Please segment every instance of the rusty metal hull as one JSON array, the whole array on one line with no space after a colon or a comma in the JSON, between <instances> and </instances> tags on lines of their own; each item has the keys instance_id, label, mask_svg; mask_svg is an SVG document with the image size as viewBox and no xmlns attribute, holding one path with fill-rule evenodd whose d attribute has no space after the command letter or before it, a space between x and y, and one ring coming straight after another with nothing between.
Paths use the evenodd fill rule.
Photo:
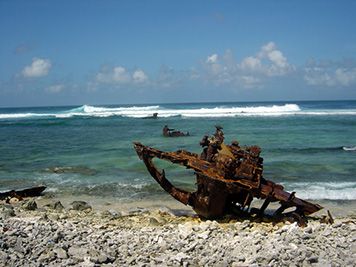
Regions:
<instances>
[{"instance_id":1,"label":"rusty metal hull","mask_svg":"<svg viewBox=\"0 0 356 267\"><path fill-rule=\"evenodd\" d=\"M311 214L323 208L322 207L299 198L295 196L295 192L289 193L284 190L283 186L263 178L263 160L260 156L260 147L254 146L241 148L237 142L227 145L223 143L224 139L221 128L217 128L216 134L209 139L206 135L201 142L203 149L202 155L200 155L183 150L179 150L175 152L166 152L150 147L144 145L138 142L134 143L134 147L139 157L143 161L152 177L159 183L161 187L176 199L184 204L192 207L197 214L205 218L218 218L237 210L251 213L252 212L263 215L268 205L272 202L280 202L280 207L273 213L276 217L282 215L287 216L291 215L301 221L304 216ZM152 160L154 158L160 159L184 166L195 171L196 177L197 190L193 192L188 192L172 185L166 177L164 170L157 169ZM259 210L250 209L250 204L254 198L264 199L265 201ZM285 210L294 206L294 210L286 213Z\"/></svg>"},{"instance_id":2,"label":"rusty metal hull","mask_svg":"<svg viewBox=\"0 0 356 267\"><path fill-rule=\"evenodd\" d=\"M5 192L0 192L0 200L2 200L13 197L20 199L27 197L31 197L40 196L41 194L46 188L45 186L38 186L34 187L21 190L12 190Z\"/></svg>"}]
</instances>

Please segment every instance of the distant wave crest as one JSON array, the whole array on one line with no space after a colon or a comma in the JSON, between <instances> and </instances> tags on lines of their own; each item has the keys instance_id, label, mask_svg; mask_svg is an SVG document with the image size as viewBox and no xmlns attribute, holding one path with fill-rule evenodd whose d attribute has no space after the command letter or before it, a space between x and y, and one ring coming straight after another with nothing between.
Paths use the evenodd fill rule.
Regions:
<instances>
[{"instance_id":1,"label":"distant wave crest","mask_svg":"<svg viewBox=\"0 0 356 267\"><path fill-rule=\"evenodd\" d=\"M194 109L176 109L162 108L158 105L148 106L116 107L118 108L106 107L98 107L87 105L61 112L45 114L33 113L0 114L0 119L30 118L31 117L45 117L68 118L75 116L107 117L114 116L119 116L137 118L142 118L150 116L154 113L158 113L158 117L174 117L178 116L187 117L223 117L246 116L271 116L293 114L300 111L299 105L293 104L286 104L284 105L263 106L231 107L198 108Z\"/></svg>"},{"instance_id":2,"label":"distant wave crest","mask_svg":"<svg viewBox=\"0 0 356 267\"><path fill-rule=\"evenodd\" d=\"M356 151L356 146L344 146L341 148L345 151Z\"/></svg>"},{"instance_id":3,"label":"distant wave crest","mask_svg":"<svg viewBox=\"0 0 356 267\"><path fill-rule=\"evenodd\" d=\"M139 117L144 117L150 115L158 110L161 106L147 106L139 107L135 106L129 107L119 107L115 108L103 107L98 107L87 105L83 105L83 106L70 110L64 113L54 115L58 118L63 118L75 116L82 116L105 117L116 116Z\"/></svg>"},{"instance_id":4,"label":"distant wave crest","mask_svg":"<svg viewBox=\"0 0 356 267\"><path fill-rule=\"evenodd\" d=\"M271 116L310 115L314 116L331 115L356 115L356 110L306 110L302 109L296 104L285 104L281 105L242 106L220 106L208 108L182 108L168 108L162 107L158 105L146 106L116 107L104 107L85 105L72 109L64 111L51 113L16 113L0 114L0 119L14 119L50 117L61 118L70 118L75 116L98 117L105 117L118 116L134 118L142 118L152 116L153 113L158 113L158 117L189 117L193 118L204 117L225 117L264 116Z\"/></svg>"},{"instance_id":5,"label":"distant wave crest","mask_svg":"<svg viewBox=\"0 0 356 267\"><path fill-rule=\"evenodd\" d=\"M85 105L75 109L71 110L65 114L59 114L55 117L85 116L103 117L118 116L137 118L142 118L150 116L154 113L158 113L158 117L174 117L178 116L187 117L230 117L242 115L248 116L249 115L282 115L287 113L300 111L299 105L294 104L284 104L286 105L281 105L249 107L220 107L208 108L186 109L177 109L161 108L160 106L130 107L106 108L108 107L97 107Z\"/></svg>"},{"instance_id":6,"label":"distant wave crest","mask_svg":"<svg viewBox=\"0 0 356 267\"><path fill-rule=\"evenodd\" d=\"M0 114L0 119L19 119L24 118L39 117L43 117L48 116L51 114L46 114L28 113L9 113L7 114Z\"/></svg>"}]
</instances>

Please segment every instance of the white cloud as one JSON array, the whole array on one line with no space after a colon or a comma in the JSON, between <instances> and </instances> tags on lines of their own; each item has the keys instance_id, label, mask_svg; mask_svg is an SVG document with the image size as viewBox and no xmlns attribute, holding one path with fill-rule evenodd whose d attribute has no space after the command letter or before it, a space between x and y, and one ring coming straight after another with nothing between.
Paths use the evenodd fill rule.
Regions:
<instances>
[{"instance_id":1,"label":"white cloud","mask_svg":"<svg viewBox=\"0 0 356 267\"><path fill-rule=\"evenodd\" d=\"M112 75L112 79L114 82L123 83L129 82L131 79L130 75L126 70L124 67L118 66L113 69Z\"/></svg>"},{"instance_id":2,"label":"white cloud","mask_svg":"<svg viewBox=\"0 0 356 267\"><path fill-rule=\"evenodd\" d=\"M203 66L205 71L205 78L217 85L228 84L238 87L252 88L253 87L260 87L263 81L270 77L277 76L284 76L295 70L295 67L289 63L287 59L272 41L261 47L259 51L255 55L247 56L240 62L238 62L234 59L231 51L227 50L225 54L221 56L217 54L213 54L207 57Z\"/></svg>"},{"instance_id":3,"label":"white cloud","mask_svg":"<svg viewBox=\"0 0 356 267\"><path fill-rule=\"evenodd\" d=\"M243 60L242 63L245 63L246 60L249 60L250 65L242 64L240 65L243 70L247 69L248 66L251 71L257 71L261 72L265 75L270 76L282 76L287 74L290 72L295 70L295 67L288 63L287 59L280 50L278 50L274 42L270 42L262 46L260 50L255 57L248 57ZM251 63L256 63L254 64L252 69Z\"/></svg>"},{"instance_id":4,"label":"white cloud","mask_svg":"<svg viewBox=\"0 0 356 267\"><path fill-rule=\"evenodd\" d=\"M214 54L210 56L209 55L206 61L206 63L212 63L212 64L217 62L218 60L218 55L216 54Z\"/></svg>"},{"instance_id":5,"label":"white cloud","mask_svg":"<svg viewBox=\"0 0 356 267\"><path fill-rule=\"evenodd\" d=\"M345 87L350 86L356 84L356 67L347 68L343 67L327 66L328 67L321 66L317 66L306 67L305 70L304 79L309 85L320 86L329 86L327 87L341 86Z\"/></svg>"},{"instance_id":6,"label":"white cloud","mask_svg":"<svg viewBox=\"0 0 356 267\"><path fill-rule=\"evenodd\" d=\"M351 69L339 68L335 70L335 77L338 82L342 85L345 86L349 86L356 83L356 68Z\"/></svg>"},{"instance_id":7,"label":"white cloud","mask_svg":"<svg viewBox=\"0 0 356 267\"><path fill-rule=\"evenodd\" d=\"M122 84L129 85L141 85L145 84L149 81L149 77L147 75L143 70L139 69L138 69L134 71L133 72L126 69L125 67L121 66L117 66L110 69L107 68L102 70L96 74L95 79L95 83L93 83L91 87L95 86L95 84L103 84L124 85Z\"/></svg>"},{"instance_id":8,"label":"white cloud","mask_svg":"<svg viewBox=\"0 0 356 267\"><path fill-rule=\"evenodd\" d=\"M258 58L250 56L250 57L245 58L241 63L240 65L243 70L245 70L256 71L261 70L262 66L261 60Z\"/></svg>"},{"instance_id":9,"label":"white cloud","mask_svg":"<svg viewBox=\"0 0 356 267\"><path fill-rule=\"evenodd\" d=\"M328 73L324 72L324 70L320 68L316 67L314 68L306 68L305 71L304 80L310 85L323 85L332 86L336 83L335 82Z\"/></svg>"},{"instance_id":10,"label":"white cloud","mask_svg":"<svg viewBox=\"0 0 356 267\"><path fill-rule=\"evenodd\" d=\"M260 53L260 54L262 53L263 54L267 54L275 50L276 50L276 46L274 42L270 42L262 46ZM262 55L261 57L263 57Z\"/></svg>"},{"instance_id":11,"label":"white cloud","mask_svg":"<svg viewBox=\"0 0 356 267\"><path fill-rule=\"evenodd\" d=\"M23 69L22 74L25 77L31 78L34 77L42 77L47 75L52 66L50 60L46 59L36 58L34 58L31 65L27 66Z\"/></svg>"},{"instance_id":12,"label":"white cloud","mask_svg":"<svg viewBox=\"0 0 356 267\"><path fill-rule=\"evenodd\" d=\"M268 55L269 60L274 64L279 67L282 68L288 67L287 59L283 56L282 52L278 50L273 50L275 51L271 51Z\"/></svg>"},{"instance_id":13,"label":"white cloud","mask_svg":"<svg viewBox=\"0 0 356 267\"><path fill-rule=\"evenodd\" d=\"M206 62L206 68L209 69L207 70L213 74L211 75L219 75L222 71L223 73L224 68L219 62L219 58L217 54L213 54L213 55L207 57Z\"/></svg>"},{"instance_id":14,"label":"white cloud","mask_svg":"<svg viewBox=\"0 0 356 267\"><path fill-rule=\"evenodd\" d=\"M56 84L58 85L53 85L46 88L46 91L53 93L57 93L61 92L64 88L65 87L61 84Z\"/></svg>"},{"instance_id":15,"label":"white cloud","mask_svg":"<svg viewBox=\"0 0 356 267\"><path fill-rule=\"evenodd\" d=\"M246 88L252 88L260 85L260 79L257 78L253 76L241 76L241 79L243 83Z\"/></svg>"},{"instance_id":16,"label":"white cloud","mask_svg":"<svg viewBox=\"0 0 356 267\"><path fill-rule=\"evenodd\" d=\"M110 70L105 70L101 72L99 72L96 76L96 81L100 83L127 83L131 81L131 77L130 75L125 68L121 66L117 66Z\"/></svg>"},{"instance_id":17,"label":"white cloud","mask_svg":"<svg viewBox=\"0 0 356 267\"><path fill-rule=\"evenodd\" d=\"M148 79L147 75L141 70L139 69L135 71L132 75L133 81L136 83L143 83L147 81Z\"/></svg>"}]
</instances>

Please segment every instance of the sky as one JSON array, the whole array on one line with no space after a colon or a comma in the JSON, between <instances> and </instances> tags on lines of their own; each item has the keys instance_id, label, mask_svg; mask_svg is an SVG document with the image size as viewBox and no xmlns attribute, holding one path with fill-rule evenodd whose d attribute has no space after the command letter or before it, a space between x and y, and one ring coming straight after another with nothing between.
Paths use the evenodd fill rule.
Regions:
<instances>
[{"instance_id":1,"label":"sky","mask_svg":"<svg viewBox=\"0 0 356 267\"><path fill-rule=\"evenodd\" d=\"M143 0L117 1L63 0L59 1L31 0L0 0L0 107L76 105L167 103L196 102L242 101L352 100L356 98L356 1L323 1L283 0L259 1L190 1L186 0L174 1Z\"/></svg>"}]
</instances>

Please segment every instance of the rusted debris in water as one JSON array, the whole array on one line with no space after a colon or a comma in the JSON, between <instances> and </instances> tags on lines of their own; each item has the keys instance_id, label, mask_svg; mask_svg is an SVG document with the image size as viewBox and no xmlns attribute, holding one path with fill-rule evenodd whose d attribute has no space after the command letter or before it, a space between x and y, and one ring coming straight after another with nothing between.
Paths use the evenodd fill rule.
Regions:
<instances>
[{"instance_id":1,"label":"rusted debris in water","mask_svg":"<svg viewBox=\"0 0 356 267\"><path fill-rule=\"evenodd\" d=\"M158 117L158 113L153 113L152 116L143 117L143 119L157 119Z\"/></svg>"},{"instance_id":2,"label":"rusted debris in water","mask_svg":"<svg viewBox=\"0 0 356 267\"><path fill-rule=\"evenodd\" d=\"M277 220L284 220L297 221L299 225L306 225L306 216L323 209L320 205L311 203L296 197L295 192L289 193L284 190L283 186L263 178L263 159L260 155L261 149L257 146L242 147L235 141L228 145L224 144L224 134L221 126L216 126L216 132L212 137L204 136L200 143L204 150L200 155L183 150L179 150L175 152L166 152L135 142L134 147L139 157L143 161L152 177L159 183L161 187L176 199L186 205L191 206L198 215L204 218L221 218L225 215L230 214L253 216L259 218L266 217L265 211L270 203L279 202L280 206L271 217ZM195 170L197 190L193 192L189 192L176 187L166 178L165 171L157 169L152 160L154 158L159 158L177 164L182 165L189 169ZM250 207L254 198L265 200L259 209Z\"/></svg>"},{"instance_id":3,"label":"rusted debris in water","mask_svg":"<svg viewBox=\"0 0 356 267\"><path fill-rule=\"evenodd\" d=\"M44 186L36 186L38 187L34 187L21 190L12 190L4 192L0 192L0 200L8 200L12 198L17 198L18 200L22 200L23 198L30 197L34 197L42 195L40 194L47 188Z\"/></svg>"},{"instance_id":4,"label":"rusted debris in water","mask_svg":"<svg viewBox=\"0 0 356 267\"><path fill-rule=\"evenodd\" d=\"M178 131L174 129L169 128L167 125L165 125L162 130L163 136L168 137L173 137L188 136L190 135L189 132L183 133L185 132Z\"/></svg>"}]
</instances>

